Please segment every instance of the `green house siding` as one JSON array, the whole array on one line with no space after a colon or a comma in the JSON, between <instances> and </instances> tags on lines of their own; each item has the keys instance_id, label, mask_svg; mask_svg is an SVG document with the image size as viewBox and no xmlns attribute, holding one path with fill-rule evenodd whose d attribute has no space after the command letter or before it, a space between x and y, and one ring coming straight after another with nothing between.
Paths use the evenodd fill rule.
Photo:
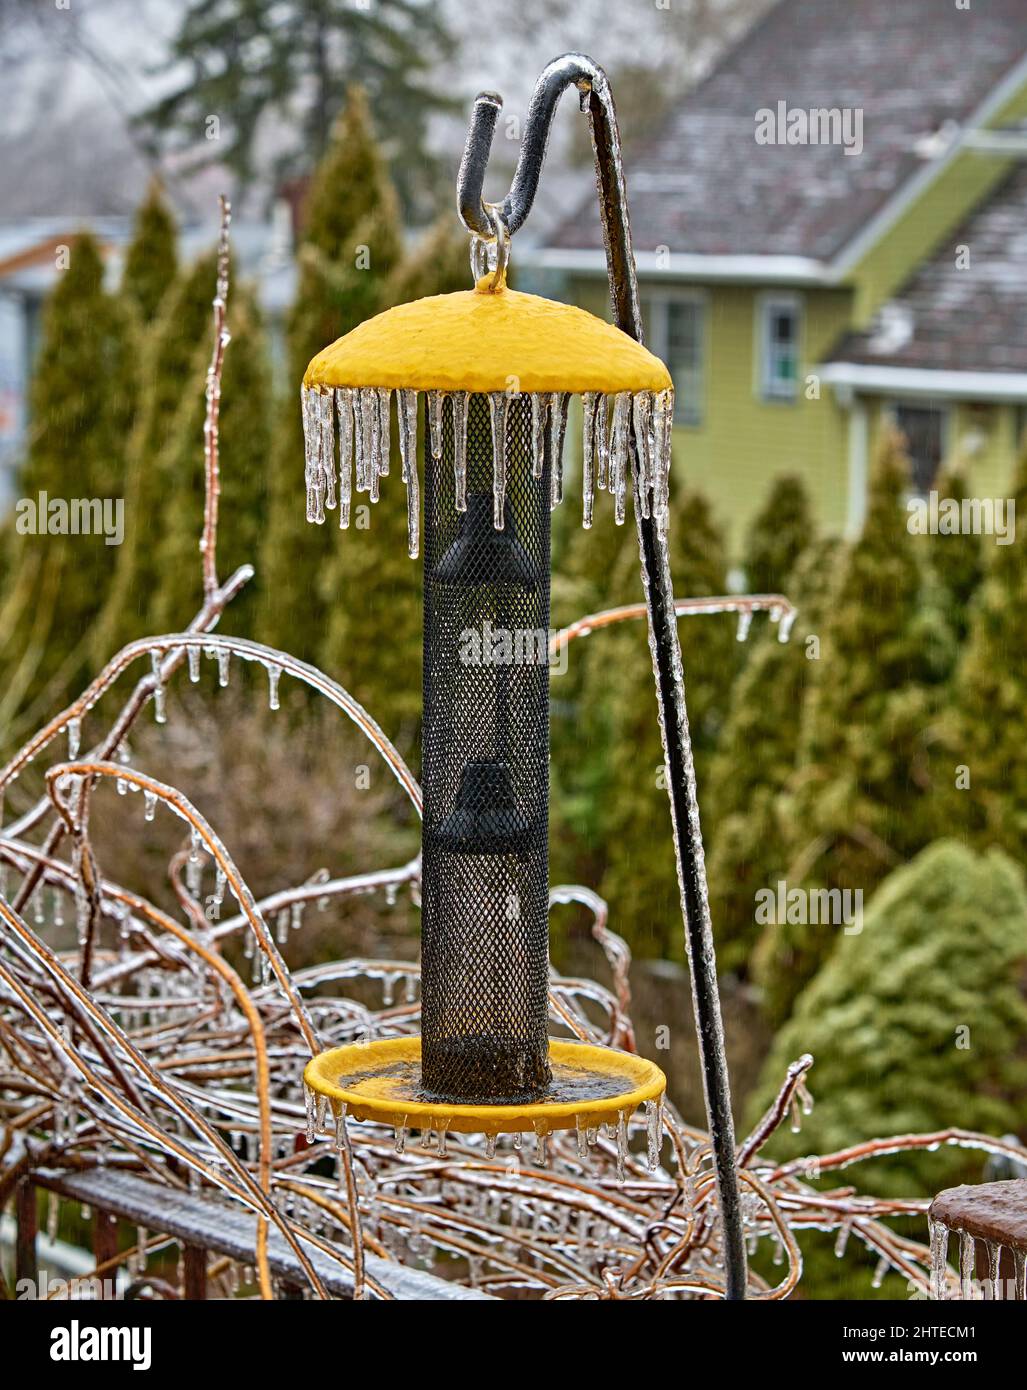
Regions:
<instances>
[{"instance_id":1,"label":"green house siding","mask_svg":"<svg viewBox=\"0 0 1027 1390\"><path fill-rule=\"evenodd\" d=\"M815 512L828 529L843 530L847 508L848 419L829 389L807 379L848 324L852 295L848 289L780 292L796 299L801 313L798 390L795 401L764 400L761 395L759 308L768 288L732 285L700 286L647 278L639 285L645 315L654 297L690 290L703 295L706 303L704 346L704 395L701 425L676 428L674 467L707 493L726 532L733 558L740 560L747 526L763 502L774 476L786 471L800 475L809 489ZM569 286L571 299L596 313L609 313L604 282L583 279Z\"/></svg>"},{"instance_id":2,"label":"green house siding","mask_svg":"<svg viewBox=\"0 0 1027 1390\"><path fill-rule=\"evenodd\" d=\"M964 150L954 158L849 270L846 278L856 286L852 326L865 328L880 305L906 281L925 258L938 249L974 209L996 188L1013 164L1008 157ZM1027 87L1023 88L990 117L984 128L996 129L1027 120Z\"/></svg>"}]
</instances>

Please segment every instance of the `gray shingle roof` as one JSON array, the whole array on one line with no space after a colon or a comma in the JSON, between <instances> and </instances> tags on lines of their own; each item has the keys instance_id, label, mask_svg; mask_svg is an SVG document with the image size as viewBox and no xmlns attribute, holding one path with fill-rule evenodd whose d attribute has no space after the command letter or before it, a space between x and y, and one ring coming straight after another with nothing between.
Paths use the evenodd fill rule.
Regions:
<instances>
[{"instance_id":1,"label":"gray shingle roof","mask_svg":"<svg viewBox=\"0 0 1027 1390\"><path fill-rule=\"evenodd\" d=\"M972 0L971 10L957 9L954 0L782 0L676 109L657 136L632 152L627 175L636 250L668 246L673 254L802 256L825 261L834 257L907 180L925 166L916 146L948 121L966 121L1027 52L1027 0ZM864 153L847 157L837 145L758 145L755 138L755 113L761 108L775 109L781 99L791 108L862 107ZM602 249L601 233L592 194L584 208L559 226L547 244L560 249Z\"/></svg>"},{"instance_id":2,"label":"gray shingle roof","mask_svg":"<svg viewBox=\"0 0 1027 1390\"><path fill-rule=\"evenodd\" d=\"M848 335L831 354L832 360L887 366L958 371L1027 373L1027 164L1019 164L988 199L915 273L903 289L882 309L870 331ZM969 263L957 266L957 248L968 247Z\"/></svg>"}]
</instances>

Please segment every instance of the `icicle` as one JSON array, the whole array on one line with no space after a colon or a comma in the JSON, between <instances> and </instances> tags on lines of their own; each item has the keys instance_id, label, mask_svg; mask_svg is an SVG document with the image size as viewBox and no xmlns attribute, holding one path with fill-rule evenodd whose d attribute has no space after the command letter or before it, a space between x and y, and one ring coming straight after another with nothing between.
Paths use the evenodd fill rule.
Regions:
<instances>
[{"instance_id":1,"label":"icicle","mask_svg":"<svg viewBox=\"0 0 1027 1390\"><path fill-rule=\"evenodd\" d=\"M351 510L354 421L353 388L340 388L335 391L339 447L339 524L342 529L349 527Z\"/></svg>"},{"instance_id":2,"label":"icicle","mask_svg":"<svg viewBox=\"0 0 1027 1390\"><path fill-rule=\"evenodd\" d=\"M276 940L278 945L281 946L285 944L288 938L290 917L288 911L282 910L277 914L276 921Z\"/></svg>"},{"instance_id":3,"label":"icicle","mask_svg":"<svg viewBox=\"0 0 1027 1390\"><path fill-rule=\"evenodd\" d=\"M837 1258L842 1258L845 1253L851 1229L851 1224L846 1222L839 1227L836 1237L834 1247L834 1253Z\"/></svg>"},{"instance_id":4,"label":"icicle","mask_svg":"<svg viewBox=\"0 0 1027 1390\"><path fill-rule=\"evenodd\" d=\"M444 394L436 390L427 392L427 403L426 407L428 419L431 454L434 464L438 465L441 461L443 450L443 414Z\"/></svg>"},{"instance_id":5,"label":"icicle","mask_svg":"<svg viewBox=\"0 0 1027 1390\"><path fill-rule=\"evenodd\" d=\"M988 1267L987 1282L985 1290L985 1298L991 1301L997 1300L999 1296L1000 1246L995 1242L988 1240L985 1242L988 1259Z\"/></svg>"},{"instance_id":6,"label":"icicle","mask_svg":"<svg viewBox=\"0 0 1027 1390\"><path fill-rule=\"evenodd\" d=\"M884 1278L890 1269L890 1263L887 1257L883 1257L877 1262L870 1286L874 1289L878 1289L882 1286Z\"/></svg>"},{"instance_id":7,"label":"icicle","mask_svg":"<svg viewBox=\"0 0 1027 1390\"><path fill-rule=\"evenodd\" d=\"M352 392L353 426L355 446L355 481L357 492L368 492L368 456L369 432L365 430L363 393L355 388Z\"/></svg>"},{"instance_id":8,"label":"icicle","mask_svg":"<svg viewBox=\"0 0 1027 1390\"><path fill-rule=\"evenodd\" d=\"M337 504L337 490L335 452L335 410L332 389L326 389L318 392L321 470L325 496L325 507L334 510Z\"/></svg>"},{"instance_id":9,"label":"icicle","mask_svg":"<svg viewBox=\"0 0 1027 1390\"><path fill-rule=\"evenodd\" d=\"M653 512L659 522L666 524L669 508L669 478L671 462L674 409L674 391L669 389L655 395L653 410L653 445L654 451Z\"/></svg>"},{"instance_id":10,"label":"icicle","mask_svg":"<svg viewBox=\"0 0 1027 1390\"><path fill-rule=\"evenodd\" d=\"M437 1134L437 1151L440 1158L446 1157L447 1153L447 1139L448 1131L444 1125L440 1125Z\"/></svg>"},{"instance_id":11,"label":"icicle","mask_svg":"<svg viewBox=\"0 0 1027 1390\"><path fill-rule=\"evenodd\" d=\"M569 398L566 393L552 393L549 398L550 420L550 505L552 510L563 500L563 453L566 430Z\"/></svg>"},{"instance_id":12,"label":"icicle","mask_svg":"<svg viewBox=\"0 0 1027 1390\"><path fill-rule=\"evenodd\" d=\"M661 1099L646 1101L647 1161L649 1171L655 1171L659 1163L663 1135L662 1116L662 1104Z\"/></svg>"},{"instance_id":13,"label":"icicle","mask_svg":"<svg viewBox=\"0 0 1027 1390\"><path fill-rule=\"evenodd\" d=\"M333 1102L333 1107L335 1118L335 1146L340 1153L345 1149L346 1133L346 1118L347 1108L344 1102Z\"/></svg>"},{"instance_id":14,"label":"icicle","mask_svg":"<svg viewBox=\"0 0 1027 1390\"><path fill-rule=\"evenodd\" d=\"M618 1182L623 1183L625 1179L625 1172L628 1153L628 1139L627 1112L618 1112L616 1135L616 1172Z\"/></svg>"},{"instance_id":15,"label":"icicle","mask_svg":"<svg viewBox=\"0 0 1027 1390\"><path fill-rule=\"evenodd\" d=\"M966 1232L959 1232L959 1260L961 1291L961 1296L964 1301L971 1301L974 1297L974 1282L976 1266L976 1247L974 1238Z\"/></svg>"},{"instance_id":16,"label":"icicle","mask_svg":"<svg viewBox=\"0 0 1027 1390\"><path fill-rule=\"evenodd\" d=\"M306 1142L312 1145L315 1141L315 1113L316 1093L304 1083L305 1114L306 1120Z\"/></svg>"},{"instance_id":17,"label":"icicle","mask_svg":"<svg viewBox=\"0 0 1027 1390\"><path fill-rule=\"evenodd\" d=\"M396 1155L402 1155L405 1150L408 1131L407 1121L407 1117L404 1115L401 1123L395 1128L394 1135L394 1144Z\"/></svg>"},{"instance_id":18,"label":"icicle","mask_svg":"<svg viewBox=\"0 0 1027 1390\"><path fill-rule=\"evenodd\" d=\"M267 670L269 686L269 709L274 710L280 709L279 698L279 683L282 672L278 665L272 663L267 666Z\"/></svg>"},{"instance_id":19,"label":"icicle","mask_svg":"<svg viewBox=\"0 0 1027 1390\"><path fill-rule=\"evenodd\" d=\"M368 433L367 447L368 463L369 499L372 503L377 503L380 495L381 457L381 431L380 408L377 388L368 388L361 393L364 398L362 411L365 429Z\"/></svg>"},{"instance_id":20,"label":"icicle","mask_svg":"<svg viewBox=\"0 0 1027 1390\"><path fill-rule=\"evenodd\" d=\"M604 490L610 487L610 427L609 414L611 398L602 394L597 401L595 427L596 463L596 485L599 490Z\"/></svg>"},{"instance_id":21,"label":"icicle","mask_svg":"<svg viewBox=\"0 0 1027 1390\"><path fill-rule=\"evenodd\" d=\"M643 518L648 519L651 513L652 486L654 471L651 450L651 440L650 427L653 397L650 392L638 392L632 396L632 413L637 461L637 494Z\"/></svg>"},{"instance_id":22,"label":"icicle","mask_svg":"<svg viewBox=\"0 0 1027 1390\"><path fill-rule=\"evenodd\" d=\"M583 528L590 529L593 522L594 500L594 476L596 447L595 430L598 403L602 397L596 392L585 392L582 396L583 428L582 485L583 509Z\"/></svg>"},{"instance_id":23,"label":"icicle","mask_svg":"<svg viewBox=\"0 0 1027 1390\"><path fill-rule=\"evenodd\" d=\"M75 760L78 755L80 747L81 729L81 724L79 718L73 718L68 721L67 728L68 750L69 760Z\"/></svg>"},{"instance_id":24,"label":"icicle","mask_svg":"<svg viewBox=\"0 0 1027 1390\"><path fill-rule=\"evenodd\" d=\"M216 865L215 874L215 884L213 896L214 902L219 907L224 900L227 877L226 873L220 865Z\"/></svg>"},{"instance_id":25,"label":"icicle","mask_svg":"<svg viewBox=\"0 0 1027 1390\"><path fill-rule=\"evenodd\" d=\"M485 1155L486 1159L491 1160L495 1158L498 1138L497 1132L488 1132L485 1137Z\"/></svg>"},{"instance_id":26,"label":"icicle","mask_svg":"<svg viewBox=\"0 0 1027 1390\"><path fill-rule=\"evenodd\" d=\"M324 481L321 470L321 423L319 394L316 390L303 388L301 394L305 449L306 514L308 521L319 524L324 522Z\"/></svg>"},{"instance_id":27,"label":"icicle","mask_svg":"<svg viewBox=\"0 0 1027 1390\"><path fill-rule=\"evenodd\" d=\"M781 616L778 633L778 641L782 643L787 643L797 614L795 609L785 613Z\"/></svg>"},{"instance_id":28,"label":"icicle","mask_svg":"<svg viewBox=\"0 0 1027 1390\"><path fill-rule=\"evenodd\" d=\"M144 819L149 822L153 821L155 817L157 802L157 797L156 793L150 790L144 789Z\"/></svg>"},{"instance_id":29,"label":"icicle","mask_svg":"<svg viewBox=\"0 0 1027 1390\"><path fill-rule=\"evenodd\" d=\"M1027 1296L1027 1256L1023 1250L1013 1249L1014 1267L1014 1299L1023 1301Z\"/></svg>"},{"instance_id":30,"label":"icicle","mask_svg":"<svg viewBox=\"0 0 1027 1390\"><path fill-rule=\"evenodd\" d=\"M503 531L505 524L505 503L507 480L507 421L511 397L501 391L488 395L491 418L494 474L493 487L494 513L494 528Z\"/></svg>"},{"instance_id":31,"label":"icicle","mask_svg":"<svg viewBox=\"0 0 1027 1390\"><path fill-rule=\"evenodd\" d=\"M548 1150L548 1132L540 1123L536 1122L535 1135L535 1165L540 1168L547 1168L549 1159Z\"/></svg>"},{"instance_id":32,"label":"icicle","mask_svg":"<svg viewBox=\"0 0 1027 1390\"><path fill-rule=\"evenodd\" d=\"M200 678L200 672L201 650L198 645L192 645L187 648L187 656L189 676L190 681L194 683L198 682Z\"/></svg>"},{"instance_id":33,"label":"icicle","mask_svg":"<svg viewBox=\"0 0 1027 1390\"><path fill-rule=\"evenodd\" d=\"M575 1123L577 1150L577 1156L580 1158L586 1158L588 1154L587 1131L587 1127L583 1117L580 1115L575 1116Z\"/></svg>"},{"instance_id":34,"label":"icicle","mask_svg":"<svg viewBox=\"0 0 1027 1390\"><path fill-rule=\"evenodd\" d=\"M452 408L455 508L457 512L467 512L466 495L467 467L466 465L467 440L468 392L457 392L451 398Z\"/></svg>"},{"instance_id":35,"label":"icicle","mask_svg":"<svg viewBox=\"0 0 1027 1390\"><path fill-rule=\"evenodd\" d=\"M738 620L736 638L738 642L745 642L749 633L751 627L753 614L751 609L741 609L738 614Z\"/></svg>"},{"instance_id":36,"label":"icicle","mask_svg":"<svg viewBox=\"0 0 1027 1390\"><path fill-rule=\"evenodd\" d=\"M231 653L229 649L219 647L216 651L216 656L218 668L218 678L219 686L223 688L228 686L229 682L230 663Z\"/></svg>"},{"instance_id":37,"label":"icicle","mask_svg":"<svg viewBox=\"0 0 1027 1390\"><path fill-rule=\"evenodd\" d=\"M943 1301L946 1296L947 1270L947 1254L949 1239L949 1229L941 1222L928 1217L931 1269L931 1298L936 1301Z\"/></svg>"},{"instance_id":38,"label":"icicle","mask_svg":"<svg viewBox=\"0 0 1027 1390\"><path fill-rule=\"evenodd\" d=\"M631 394L626 392L618 394L615 398L612 429L610 468L610 490L614 493L615 505L615 522L619 525L624 524L626 512L626 495L628 468L628 420L631 407Z\"/></svg>"},{"instance_id":39,"label":"icicle","mask_svg":"<svg viewBox=\"0 0 1027 1390\"><path fill-rule=\"evenodd\" d=\"M378 470L381 477L389 476L391 447L391 388L378 388L379 420Z\"/></svg>"},{"instance_id":40,"label":"icicle","mask_svg":"<svg viewBox=\"0 0 1027 1390\"><path fill-rule=\"evenodd\" d=\"M402 389L397 394L397 407L402 468L402 477L407 489L408 552L410 558L416 558L419 552L420 508L417 451L417 394L416 390Z\"/></svg>"},{"instance_id":41,"label":"icicle","mask_svg":"<svg viewBox=\"0 0 1027 1390\"><path fill-rule=\"evenodd\" d=\"M161 673L161 667L164 654L162 650L153 650L151 654L151 667L154 684L153 694L155 722L163 725L166 721L166 706L165 693Z\"/></svg>"},{"instance_id":42,"label":"icicle","mask_svg":"<svg viewBox=\"0 0 1027 1390\"><path fill-rule=\"evenodd\" d=\"M547 407L547 396L537 393L531 393L532 465L532 476L536 479L541 479L544 471L545 455L545 431Z\"/></svg>"}]
</instances>

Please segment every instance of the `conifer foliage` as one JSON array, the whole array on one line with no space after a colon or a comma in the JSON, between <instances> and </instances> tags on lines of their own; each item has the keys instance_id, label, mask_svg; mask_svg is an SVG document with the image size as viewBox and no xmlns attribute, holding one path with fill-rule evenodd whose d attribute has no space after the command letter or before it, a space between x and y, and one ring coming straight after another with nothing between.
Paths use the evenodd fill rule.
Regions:
<instances>
[{"instance_id":1,"label":"conifer foliage","mask_svg":"<svg viewBox=\"0 0 1027 1390\"><path fill-rule=\"evenodd\" d=\"M753 593L782 592L800 554L813 538L814 527L807 490L800 477L785 474L775 479L764 505L754 519L747 536L745 559L747 589Z\"/></svg>"},{"instance_id":2,"label":"conifer foliage","mask_svg":"<svg viewBox=\"0 0 1027 1390\"><path fill-rule=\"evenodd\" d=\"M94 238L82 234L66 251L66 262L45 310L41 345L30 393L30 430L27 457L19 482L11 547L10 619L0 637L1 686L0 726L13 733L16 713L37 706L49 712L90 667L93 625L106 597L119 550L96 520L105 501L115 521L114 505L124 500L121 461L136 402L135 347L130 320L121 299L105 290L103 257ZM88 504L88 534L81 519L73 535L72 504Z\"/></svg>"},{"instance_id":3,"label":"conifer foliage","mask_svg":"<svg viewBox=\"0 0 1027 1390\"><path fill-rule=\"evenodd\" d=\"M1020 985L1027 960L1027 902L1021 870L999 850L978 854L951 840L938 842L884 880L865 913L862 932L842 936L831 958L799 998L792 1018L777 1036L750 1108L754 1118L772 1096L788 1063L806 1051L816 1059L810 1082L817 1103L798 1136L782 1135L774 1142L780 1155L830 1152L874 1135L928 1132L951 1126L999 1134L1022 1131L1027 1009ZM980 1159L955 1147L921 1158L905 1155L859 1167L859 1179L881 1193L935 1192L953 1182L980 1180Z\"/></svg>"},{"instance_id":4,"label":"conifer foliage","mask_svg":"<svg viewBox=\"0 0 1027 1390\"><path fill-rule=\"evenodd\" d=\"M173 216L164 199L159 183L154 180L136 215L133 238L127 251L122 271L121 292L137 314L142 325L148 325L154 320L164 297L176 274L177 252L177 231Z\"/></svg>"}]
</instances>

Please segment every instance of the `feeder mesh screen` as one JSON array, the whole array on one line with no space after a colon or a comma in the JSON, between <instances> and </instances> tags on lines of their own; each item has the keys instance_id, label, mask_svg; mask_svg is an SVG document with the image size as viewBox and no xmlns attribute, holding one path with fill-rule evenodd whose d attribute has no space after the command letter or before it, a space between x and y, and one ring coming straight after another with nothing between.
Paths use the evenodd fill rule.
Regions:
<instances>
[{"instance_id":1,"label":"feeder mesh screen","mask_svg":"<svg viewBox=\"0 0 1027 1390\"><path fill-rule=\"evenodd\" d=\"M550 572L549 474L534 480L531 470L531 411L528 397L511 400L507 427L508 481L504 531L493 528L493 449L487 397L470 396L467 437L467 511L456 512L450 403L444 405L442 458L433 460L427 429L425 451L422 997L422 1088L431 1098L508 1103L538 1098L549 1082L547 1031L549 674L547 654Z\"/></svg>"}]
</instances>

